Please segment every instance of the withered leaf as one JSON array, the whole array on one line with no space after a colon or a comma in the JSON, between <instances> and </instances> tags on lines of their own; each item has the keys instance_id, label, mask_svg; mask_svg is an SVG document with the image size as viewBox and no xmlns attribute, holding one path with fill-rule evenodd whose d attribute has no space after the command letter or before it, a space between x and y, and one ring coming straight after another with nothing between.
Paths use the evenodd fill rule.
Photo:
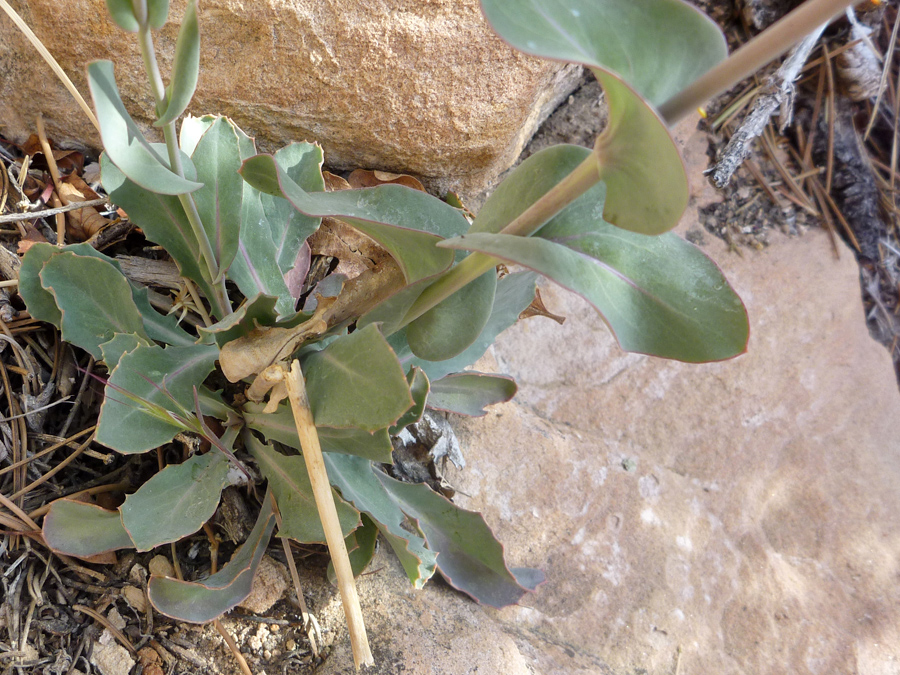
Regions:
<instances>
[{"instance_id":1,"label":"withered leaf","mask_svg":"<svg viewBox=\"0 0 900 675\"><path fill-rule=\"evenodd\" d=\"M351 187L347 180L337 175L327 171L323 171L322 173L324 180L326 191L330 192L351 189Z\"/></svg>"},{"instance_id":2,"label":"withered leaf","mask_svg":"<svg viewBox=\"0 0 900 675\"><path fill-rule=\"evenodd\" d=\"M519 319L526 319L535 316L540 316L548 318L556 322L561 325L565 322L566 317L554 314L548 310L543 303L539 289L535 289L535 297L531 304L520 313Z\"/></svg>"},{"instance_id":3,"label":"withered leaf","mask_svg":"<svg viewBox=\"0 0 900 675\"><path fill-rule=\"evenodd\" d=\"M412 176L404 174L398 174L381 171L373 171L369 170L357 169L350 174L347 180L351 188L363 188L374 187L385 184L398 184L424 192L426 191L424 187L420 181Z\"/></svg>"},{"instance_id":4,"label":"withered leaf","mask_svg":"<svg viewBox=\"0 0 900 675\"><path fill-rule=\"evenodd\" d=\"M99 214L96 208L92 207L66 212L66 226L67 236L73 241L84 241L95 235L99 230L111 221ZM78 175L73 173L62 180L59 189L60 200L65 204L87 201L97 199L98 195Z\"/></svg>"},{"instance_id":5,"label":"withered leaf","mask_svg":"<svg viewBox=\"0 0 900 675\"><path fill-rule=\"evenodd\" d=\"M342 221L332 218L323 218L321 226L307 241L312 255L325 256L337 258L340 262L335 272L352 278L392 258L376 241Z\"/></svg>"}]
</instances>

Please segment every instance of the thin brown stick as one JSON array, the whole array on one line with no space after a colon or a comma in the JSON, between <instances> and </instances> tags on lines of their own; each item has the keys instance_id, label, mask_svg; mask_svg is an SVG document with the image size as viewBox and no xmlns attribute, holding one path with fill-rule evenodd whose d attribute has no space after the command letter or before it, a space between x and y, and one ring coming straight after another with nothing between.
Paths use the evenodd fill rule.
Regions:
<instances>
[{"instance_id":1,"label":"thin brown stick","mask_svg":"<svg viewBox=\"0 0 900 675\"><path fill-rule=\"evenodd\" d=\"M307 394L299 361L293 360L289 374L285 373L285 382L298 434L317 507L336 575L348 626L355 665L358 671L361 665L375 665L369 645L354 578L336 508Z\"/></svg>"},{"instance_id":2,"label":"thin brown stick","mask_svg":"<svg viewBox=\"0 0 900 675\"><path fill-rule=\"evenodd\" d=\"M58 449L69 444L85 434L94 430L97 426L92 426L81 431L34 454L33 455L1 469L0 470L0 476L8 472L42 457L53 452Z\"/></svg>"},{"instance_id":3,"label":"thin brown stick","mask_svg":"<svg viewBox=\"0 0 900 675\"><path fill-rule=\"evenodd\" d=\"M237 661L240 668L244 675L253 675L253 674L246 660L242 654L233 638L224 627L219 619L213 621L214 625L224 640Z\"/></svg>"},{"instance_id":4,"label":"thin brown stick","mask_svg":"<svg viewBox=\"0 0 900 675\"><path fill-rule=\"evenodd\" d=\"M26 494L51 478L67 466L86 450L95 437L92 433L91 436L87 439L74 451L62 461L30 484L24 487L9 497L14 500Z\"/></svg>"},{"instance_id":5,"label":"thin brown stick","mask_svg":"<svg viewBox=\"0 0 900 675\"><path fill-rule=\"evenodd\" d=\"M828 127L827 148L825 192L829 194L831 190L834 167L834 151L835 117L837 113L835 95L835 90L834 77L831 59L827 42L823 42L822 48L825 61L827 84L827 103Z\"/></svg>"},{"instance_id":6,"label":"thin brown stick","mask_svg":"<svg viewBox=\"0 0 900 675\"><path fill-rule=\"evenodd\" d=\"M54 216L58 214L81 209L83 208L100 206L108 203L108 198L100 198L94 200L72 203L61 207L29 212L8 214L0 216L0 224L11 223Z\"/></svg>"},{"instance_id":7,"label":"thin brown stick","mask_svg":"<svg viewBox=\"0 0 900 675\"><path fill-rule=\"evenodd\" d=\"M317 658L319 654L317 642L315 636L315 625L311 622L309 612L303 595L302 588L290 544L288 538L282 538L282 542L286 558L297 596L304 627L307 631L308 638L313 656ZM276 509L276 521L280 531L282 527L282 521L280 512Z\"/></svg>"},{"instance_id":8,"label":"thin brown stick","mask_svg":"<svg viewBox=\"0 0 900 675\"><path fill-rule=\"evenodd\" d=\"M122 482L96 486L72 493L60 498L61 499L79 500L79 498L89 496L111 492L122 491L126 491L132 487L130 482L126 481ZM36 519L47 514L54 502L50 502L32 511L28 514L31 518Z\"/></svg>"},{"instance_id":9,"label":"thin brown stick","mask_svg":"<svg viewBox=\"0 0 900 675\"><path fill-rule=\"evenodd\" d=\"M88 607L80 605L73 605L72 609L86 614L101 624L134 656L138 653L128 638L102 614Z\"/></svg>"}]
</instances>

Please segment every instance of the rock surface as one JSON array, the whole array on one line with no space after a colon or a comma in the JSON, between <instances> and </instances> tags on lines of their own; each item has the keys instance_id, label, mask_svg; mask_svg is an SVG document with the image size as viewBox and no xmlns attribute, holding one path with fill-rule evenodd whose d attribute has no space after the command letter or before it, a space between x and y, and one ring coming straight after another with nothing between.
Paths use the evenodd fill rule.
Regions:
<instances>
[{"instance_id":1,"label":"rock surface","mask_svg":"<svg viewBox=\"0 0 900 675\"><path fill-rule=\"evenodd\" d=\"M475 0L381 0L354 2L331 0L262 1L204 0L201 4L201 78L191 112L227 114L271 151L293 140L317 140L324 145L328 165L339 168L368 168L408 172L434 179L444 187L479 189L512 163L539 123L573 89L579 69L528 57L508 48L488 27ZM81 0L66 3L11 1L88 100L85 67L93 59L113 59L126 108L145 125L151 105L136 40L109 22L103 3ZM50 134L59 142L100 143L94 129L41 59L4 14L0 20L0 132L19 142L35 131L35 116L43 111ZM163 73L168 74L184 0L172 2L171 20L156 37Z\"/></svg>"},{"instance_id":2,"label":"rock surface","mask_svg":"<svg viewBox=\"0 0 900 675\"><path fill-rule=\"evenodd\" d=\"M479 672L579 675L606 673L830 674L840 672L897 673L900 650L900 590L898 586L900 481L900 401L887 352L869 337L863 320L856 265L848 251L835 261L826 234L812 230L800 239L774 235L770 248L737 256L708 234L704 248L720 264L748 307L752 329L748 353L732 361L696 366L623 353L594 311L578 298L548 286L543 293L550 309L569 316L563 328L544 319L528 319L503 336L493 350L494 365L515 376L521 387L515 402L497 407L485 418L456 424L467 461L466 470L447 477L459 490L458 503L482 511L504 545L511 565L540 567L549 580L518 607L485 611L437 582L415 592L401 577L400 567L382 552L359 587L380 673L423 672L452 675ZM346 638L337 635L323 674L353 672ZM680 229L698 228L688 217Z\"/></svg>"}]
</instances>

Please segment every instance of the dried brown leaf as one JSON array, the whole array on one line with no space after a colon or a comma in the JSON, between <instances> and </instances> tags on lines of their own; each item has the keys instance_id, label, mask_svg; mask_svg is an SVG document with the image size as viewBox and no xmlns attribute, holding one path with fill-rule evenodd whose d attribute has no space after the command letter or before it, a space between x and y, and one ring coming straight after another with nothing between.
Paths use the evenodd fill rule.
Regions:
<instances>
[{"instance_id":1,"label":"dried brown leaf","mask_svg":"<svg viewBox=\"0 0 900 675\"><path fill-rule=\"evenodd\" d=\"M100 215L94 206L72 211L66 213L67 237L75 241L84 241L90 238L111 221ZM98 198L97 194L76 174L72 174L63 179L59 188L60 197L64 204L87 201Z\"/></svg>"},{"instance_id":2,"label":"dried brown leaf","mask_svg":"<svg viewBox=\"0 0 900 675\"><path fill-rule=\"evenodd\" d=\"M340 262L335 272L351 278L377 266L390 258L389 254L375 241L361 232L339 220L331 218L324 218L321 227L307 240L312 255L325 256L337 258Z\"/></svg>"},{"instance_id":3,"label":"dried brown leaf","mask_svg":"<svg viewBox=\"0 0 900 675\"><path fill-rule=\"evenodd\" d=\"M337 191L351 189L350 184L343 178L337 175L327 171L322 171L326 191Z\"/></svg>"},{"instance_id":4,"label":"dried brown leaf","mask_svg":"<svg viewBox=\"0 0 900 675\"><path fill-rule=\"evenodd\" d=\"M565 322L566 317L554 314L546 308L542 300L539 289L535 289L535 297L531 304L519 314L519 319L526 319L535 316L540 316L551 319L561 325Z\"/></svg>"},{"instance_id":5,"label":"dried brown leaf","mask_svg":"<svg viewBox=\"0 0 900 675\"><path fill-rule=\"evenodd\" d=\"M426 191L421 182L417 179L409 175L392 173L381 171L375 171L359 169L353 171L347 179L351 188L363 188L374 187L386 184L398 184L424 192Z\"/></svg>"}]
</instances>

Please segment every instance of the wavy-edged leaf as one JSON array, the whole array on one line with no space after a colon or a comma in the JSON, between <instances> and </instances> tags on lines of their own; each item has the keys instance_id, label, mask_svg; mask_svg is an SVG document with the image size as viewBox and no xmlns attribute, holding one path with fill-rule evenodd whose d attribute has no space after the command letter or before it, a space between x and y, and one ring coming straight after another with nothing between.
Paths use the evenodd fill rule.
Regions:
<instances>
[{"instance_id":1,"label":"wavy-edged leaf","mask_svg":"<svg viewBox=\"0 0 900 675\"><path fill-rule=\"evenodd\" d=\"M235 128L227 118L221 116L205 131L192 156L197 173L197 179L204 185L192 195L218 265L223 270L229 267L236 254L240 235L243 181L237 172L241 165L241 157Z\"/></svg>"},{"instance_id":2,"label":"wavy-edged leaf","mask_svg":"<svg viewBox=\"0 0 900 675\"><path fill-rule=\"evenodd\" d=\"M182 21L177 39L170 81L167 91L168 106L153 126L162 127L176 120L187 108L193 96L199 76L200 40L196 0L189 0ZM165 23L167 7L160 26ZM155 19L151 13L151 25ZM161 0L152 0L159 4Z\"/></svg>"},{"instance_id":3,"label":"wavy-edged leaf","mask_svg":"<svg viewBox=\"0 0 900 675\"><path fill-rule=\"evenodd\" d=\"M458 210L425 193L398 185L384 185L374 188L311 193L304 190L292 180L270 155L258 155L245 161L241 173L248 182L262 192L286 198L298 210L310 216L340 218L367 234L388 250L400 266L408 283L440 273L449 267L453 258L434 248L434 244L442 238L451 237L468 229L468 222Z\"/></svg>"},{"instance_id":4,"label":"wavy-edged leaf","mask_svg":"<svg viewBox=\"0 0 900 675\"><path fill-rule=\"evenodd\" d=\"M40 272L42 286L51 292L61 313L60 328L64 339L83 348L98 360L103 357L100 345L112 339L116 333L133 333L149 340L144 330L142 317L133 300L131 286L125 277L111 264L97 257L76 255L70 251L64 251L50 257L44 264Z\"/></svg>"},{"instance_id":5,"label":"wavy-edged leaf","mask_svg":"<svg viewBox=\"0 0 900 675\"><path fill-rule=\"evenodd\" d=\"M151 28L157 30L163 27L167 20L169 8L169 0L147 0L148 18L148 22Z\"/></svg>"},{"instance_id":6,"label":"wavy-edged leaf","mask_svg":"<svg viewBox=\"0 0 900 675\"><path fill-rule=\"evenodd\" d=\"M409 384L410 392L415 403L389 430L390 435L396 435L406 427L419 421L424 411L429 394L430 388L430 383L428 378L422 369L414 366L410 370L407 374L407 380Z\"/></svg>"},{"instance_id":7,"label":"wavy-edged leaf","mask_svg":"<svg viewBox=\"0 0 900 675\"><path fill-rule=\"evenodd\" d=\"M113 20L119 27L128 32L134 33L138 32L140 27L134 12L133 6L131 0L106 0L107 8Z\"/></svg>"},{"instance_id":8,"label":"wavy-edged leaf","mask_svg":"<svg viewBox=\"0 0 900 675\"><path fill-rule=\"evenodd\" d=\"M499 334L516 323L520 314L528 307L534 298L535 292L536 275L532 272L517 272L499 279L493 307L490 318L479 336L465 351L451 359L438 362L433 362L418 358L413 355L406 341L405 331L394 333L388 340L404 367L419 366L433 382L449 374L461 371L481 358Z\"/></svg>"},{"instance_id":9,"label":"wavy-edged leaf","mask_svg":"<svg viewBox=\"0 0 900 675\"><path fill-rule=\"evenodd\" d=\"M434 575L437 555L426 546L424 538L417 533L415 527L410 525L404 513L375 475L371 462L357 457L325 453L324 458L331 483L340 490L342 497L374 521L396 554L414 587L421 588Z\"/></svg>"},{"instance_id":10,"label":"wavy-edged leaf","mask_svg":"<svg viewBox=\"0 0 900 675\"><path fill-rule=\"evenodd\" d=\"M327 427L317 427L320 443L323 451L354 455L373 461L383 463L391 463L392 446L387 428L370 433L359 429L342 429ZM287 404L279 405L275 412L266 414L261 412L264 406L260 404L247 403L244 407L243 417L248 427L261 433L265 438L302 451L293 416Z\"/></svg>"},{"instance_id":11,"label":"wavy-edged leaf","mask_svg":"<svg viewBox=\"0 0 900 675\"><path fill-rule=\"evenodd\" d=\"M60 499L53 502L43 522L42 529L44 539L50 549L57 553L83 558L134 546L123 525L118 511L110 511L94 505L69 499Z\"/></svg>"},{"instance_id":12,"label":"wavy-edged leaf","mask_svg":"<svg viewBox=\"0 0 900 675\"><path fill-rule=\"evenodd\" d=\"M324 349L307 357L303 365L313 416L317 425L340 428L355 428L373 431L393 425L414 403L403 370L394 353L376 326L371 325L335 340Z\"/></svg>"},{"instance_id":13,"label":"wavy-edged leaf","mask_svg":"<svg viewBox=\"0 0 900 675\"><path fill-rule=\"evenodd\" d=\"M287 456L278 452L270 445L262 443L251 434L246 434L244 438L248 448L259 465L261 471L267 479L282 517L282 525L279 529L278 536L291 538L300 543L325 543L325 534L321 524L305 461L300 455ZM360 523L359 512L335 494L335 504L343 536L347 537Z\"/></svg>"},{"instance_id":14,"label":"wavy-edged leaf","mask_svg":"<svg viewBox=\"0 0 900 675\"><path fill-rule=\"evenodd\" d=\"M450 585L483 604L498 608L516 604L526 592L532 591L545 579L540 571L526 568L510 569L504 560L503 547L496 539L480 514L462 509L432 490L426 484L409 484L398 481L377 470L374 474L385 489L393 503L414 522L424 535L429 549L437 553L437 568Z\"/></svg>"},{"instance_id":15,"label":"wavy-edged leaf","mask_svg":"<svg viewBox=\"0 0 900 675\"><path fill-rule=\"evenodd\" d=\"M120 97L115 81L113 64L109 61L95 61L88 66L88 78L100 127L104 148L110 159L131 181L151 191L165 195L175 195L188 193L200 188L201 184L182 177L171 171L166 160L146 139L127 111Z\"/></svg>"},{"instance_id":16,"label":"wavy-edged leaf","mask_svg":"<svg viewBox=\"0 0 900 675\"><path fill-rule=\"evenodd\" d=\"M652 108L622 81L609 74L597 72L597 77L605 91L609 108L608 124L594 146L600 169L600 178L606 183L607 193L603 216L606 221L629 231L650 235L665 233L677 225L688 203L689 189L685 167L678 150L663 121Z\"/></svg>"},{"instance_id":17,"label":"wavy-edged leaf","mask_svg":"<svg viewBox=\"0 0 900 675\"><path fill-rule=\"evenodd\" d=\"M140 453L157 447L171 440L180 431L184 430L184 423L172 416L181 416L194 408L194 387L199 387L212 370L219 353L216 345L171 346L164 348L142 345L123 356L109 378L98 424L96 440L122 453Z\"/></svg>"},{"instance_id":18,"label":"wavy-edged leaf","mask_svg":"<svg viewBox=\"0 0 900 675\"><path fill-rule=\"evenodd\" d=\"M474 280L410 323L406 328L407 341L413 353L420 358L432 361L442 361L455 357L472 345L481 333L490 317L493 308L497 284L496 270L491 269Z\"/></svg>"},{"instance_id":19,"label":"wavy-edged leaf","mask_svg":"<svg viewBox=\"0 0 900 675\"><path fill-rule=\"evenodd\" d=\"M536 56L580 63L614 72L653 104L658 105L678 92L727 56L725 40L717 25L695 8L680 0L480 0L489 22L501 37L517 49Z\"/></svg>"},{"instance_id":20,"label":"wavy-edged leaf","mask_svg":"<svg viewBox=\"0 0 900 675\"><path fill-rule=\"evenodd\" d=\"M376 550L378 529L374 522L367 516L361 515L362 525L345 538L345 545L347 549L353 575L357 577L363 573L374 557ZM337 578L334 570L333 561L329 560L327 575L329 582L337 587Z\"/></svg>"},{"instance_id":21,"label":"wavy-edged leaf","mask_svg":"<svg viewBox=\"0 0 900 675\"><path fill-rule=\"evenodd\" d=\"M106 363L108 370L112 371L116 366L121 358L124 354L132 351L141 345L149 345L148 341L132 333L127 334L117 333L112 339L102 344L100 347L102 354L102 360Z\"/></svg>"},{"instance_id":22,"label":"wavy-edged leaf","mask_svg":"<svg viewBox=\"0 0 900 675\"><path fill-rule=\"evenodd\" d=\"M221 493L227 481L229 462L224 454L214 449L202 455L194 455L182 463L169 465L148 480L119 507L122 517L122 522L138 551L148 551L160 545L179 540L199 530L214 514L218 505Z\"/></svg>"},{"instance_id":23,"label":"wavy-edged leaf","mask_svg":"<svg viewBox=\"0 0 900 675\"><path fill-rule=\"evenodd\" d=\"M216 293L206 276L199 245L194 235L189 221L177 197L152 192L130 181L105 153L101 157L101 166L103 185L113 201L127 211L131 220L141 227L148 239L162 246L175 261L181 274L195 282L207 298L216 297Z\"/></svg>"},{"instance_id":24,"label":"wavy-edged leaf","mask_svg":"<svg viewBox=\"0 0 900 675\"><path fill-rule=\"evenodd\" d=\"M449 375L433 383L428 399L428 407L435 409L467 416L478 417L486 414L485 406L510 401L515 395L518 386L510 376L471 372L464 372Z\"/></svg>"},{"instance_id":25,"label":"wavy-edged leaf","mask_svg":"<svg viewBox=\"0 0 900 675\"><path fill-rule=\"evenodd\" d=\"M602 222L591 222L590 214L594 209L589 200L582 199L570 206L542 229L539 236L527 238L496 234L476 233L447 243L468 250L476 250L531 268L584 297L603 315L623 349L690 362L705 362L732 358L745 350L749 332L749 326L745 308L720 271L700 250L672 234L650 237L624 231Z\"/></svg>"},{"instance_id":26,"label":"wavy-edged leaf","mask_svg":"<svg viewBox=\"0 0 900 675\"><path fill-rule=\"evenodd\" d=\"M278 314L285 315L293 311L295 303L284 276L291 272L302 244L319 226L321 219L300 213L285 198L262 193L245 181L243 189L242 225L238 253L229 271L229 275L247 298L262 293L278 297ZM322 191L325 184L320 170L323 159L321 147L307 143L293 143L275 153L275 160L300 187L308 192ZM245 136L241 140L241 157L245 160L256 154L255 146L250 138Z\"/></svg>"},{"instance_id":27,"label":"wavy-edged leaf","mask_svg":"<svg viewBox=\"0 0 900 675\"><path fill-rule=\"evenodd\" d=\"M248 334L259 326L269 326L275 323L277 316L275 309L277 298L263 295L253 297L243 304L235 311L213 325L206 327L200 327L198 331L205 341L214 341L220 347L229 342L244 336Z\"/></svg>"},{"instance_id":28,"label":"wavy-edged leaf","mask_svg":"<svg viewBox=\"0 0 900 675\"><path fill-rule=\"evenodd\" d=\"M249 595L256 569L270 540L275 521L271 495L267 494L263 501L262 508L256 523L248 538L226 566L222 570L200 582L190 582L152 575L148 585L149 598L154 607L162 613L175 619L192 623L204 623L212 620L236 606Z\"/></svg>"},{"instance_id":29,"label":"wavy-edged leaf","mask_svg":"<svg viewBox=\"0 0 900 675\"><path fill-rule=\"evenodd\" d=\"M45 263L54 255L60 252L58 248L48 243L36 243L29 248L22 259L19 275L18 290L31 316L35 319L47 322L59 327L62 316L52 294L42 286L39 274Z\"/></svg>"}]
</instances>

